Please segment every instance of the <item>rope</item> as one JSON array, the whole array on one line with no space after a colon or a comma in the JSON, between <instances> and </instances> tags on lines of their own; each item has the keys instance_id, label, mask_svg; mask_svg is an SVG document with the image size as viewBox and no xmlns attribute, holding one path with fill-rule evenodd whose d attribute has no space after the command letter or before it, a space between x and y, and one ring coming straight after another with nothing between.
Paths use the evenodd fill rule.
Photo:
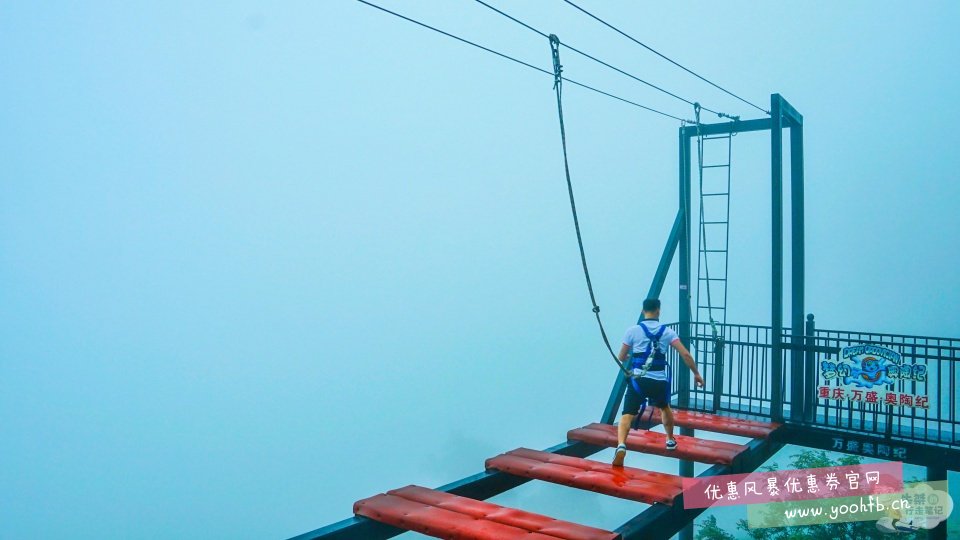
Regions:
<instances>
[{"instance_id":1,"label":"rope","mask_svg":"<svg viewBox=\"0 0 960 540\"><path fill-rule=\"evenodd\" d=\"M568 4L597 21L658 56L690 74L718 89L742 102L763 112L770 116L770 111L769 111L743 98L696 73L661 53L602 19L581 7L570 0L563 0Z\"/></svg>"},{"instance_id":2,"label":"rope","mask_svg":"<svg viewBox=\"0 0 960 540\"><path fill-rule=\"evenodd\" d=\"M411 18L385 8L365 0L356 0L361 3L417 25L487 52L549 76L554 76L552 72L533 65L508 55L492 49ZM670 114L635 102L607 92L586 84L567 78L562 79L567 82L599 94L665 117L684 122L682 118Z\"/></svg>"},{"instance_id":3,"label":"rope","mask_svg":"<svg viewBox=\"0 0 960 540\"><path fill-rule=\"evenodd\" d=\"M549 38L554 70L554 88L556 96L566 181L571 208L583 270L592 307L603 341L612 358L624 375L631 377L629 372L615 354L610 344L600 316L600 308L597 303L588 268L576 206L569 166L568 154L565 133L565 128L562 104L562 67L559 56L560 41L556 35L551 34Z\"/></svg>"}]
</instances>

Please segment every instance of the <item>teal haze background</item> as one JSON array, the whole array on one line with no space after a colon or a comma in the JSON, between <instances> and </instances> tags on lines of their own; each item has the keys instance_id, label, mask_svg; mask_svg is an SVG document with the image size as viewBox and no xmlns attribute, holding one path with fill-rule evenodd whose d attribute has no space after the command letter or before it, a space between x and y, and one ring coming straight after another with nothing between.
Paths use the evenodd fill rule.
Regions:
<instances>
[{"instance_id":1,"label":"teal haze background","mask_svg":"<svg viewBox=\"0 0 960 540\"><path fill-rule=\"evenodd\" d=\"M560 443L569 428L598 420L615 374L592 320L568 210L551 79L353 2L168 2L149 5L115 2L0 3L0 302L0 538L283 538L350 516L352 501L410 483L434 487L481 470L484 458L518 446L541 448ZM807 305L821 327L956 336L959 183L952 129L959 124L956 3L795 2L644 4L582 0L585 6L695 70L766 106L779 91L806 116ZM676 210L677 123L568 85L565 106L572 171L595 289L615 343L638 314ZM735 139L730 321L769 323L769 136L745 133ZM754 118L752 110L616 35L557 0L496 4L576 46L713 108ZM469 1L383 1L394 9L549 69L547 41ZM637 512L637 505L532 484L498 501L610 528ZM566 75L687 118L691 108L564 51ZM676 274L663 292L665 321L677 318ZM634 465L673 467L669 461L632 457Z\"/></svg>"}]
</instances>

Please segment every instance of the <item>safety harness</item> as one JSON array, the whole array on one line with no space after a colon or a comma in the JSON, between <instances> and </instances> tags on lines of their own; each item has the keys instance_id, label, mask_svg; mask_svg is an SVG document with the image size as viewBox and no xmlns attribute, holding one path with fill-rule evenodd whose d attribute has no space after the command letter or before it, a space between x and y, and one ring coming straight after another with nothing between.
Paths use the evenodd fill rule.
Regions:
<instances>
[{"instance_id":1,"label":"safety harness","mask_svg":"<svg viewBox=\"0 0 960 540\"><path fill-rule=\"evenodd\" d=\"M671 375L670 367L666 360L666 353L661 350L660 341L667 327L662 324L656 333L650 331L648 327L642 321L638 324L649 341L644 351L632 353L629 372L629 381L633 389L641 397L641 405L638 413L632 424L633 429L638 428L647 405L648 397L642 390L637 381L651 371L666 371L666 381L669 389L671 382Z\"/></svg>"}]
</instances>

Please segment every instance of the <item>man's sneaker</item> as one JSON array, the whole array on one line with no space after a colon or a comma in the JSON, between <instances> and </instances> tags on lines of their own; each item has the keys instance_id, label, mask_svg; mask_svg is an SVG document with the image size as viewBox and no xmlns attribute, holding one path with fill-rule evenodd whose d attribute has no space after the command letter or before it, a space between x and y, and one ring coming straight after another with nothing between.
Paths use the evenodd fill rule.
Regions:
<instances>
[{"instance_id":1,"label":"man's sneaker","mask_svg":"<svg viewBox=\"0 0 960 540\"><path fill-rule=\"evenodd\" d=\"M627 450L625 445L621 444L616 448L615 455L613 460L612 465L616 467L622 467L623 465Z\"/></svg>"},{"instance_id":2,"label":"man's sneaker","mask_svg":"<svg viewBox=\"0 0 960 540\"><path fill-rule=\"evenodd\" d=\"M675 450L677 447L677 443L674 438L673 440L672 438L666 441L666 449L669 450Z\"/></svg>"}]
</instances>

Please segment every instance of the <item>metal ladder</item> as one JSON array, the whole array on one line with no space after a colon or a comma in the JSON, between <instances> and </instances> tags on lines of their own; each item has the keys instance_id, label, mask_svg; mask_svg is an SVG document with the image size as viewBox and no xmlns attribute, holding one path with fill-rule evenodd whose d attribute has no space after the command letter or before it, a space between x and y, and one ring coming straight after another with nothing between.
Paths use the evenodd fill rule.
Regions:
<instances>
[{"instance_id":1,"label":"metal ladder","mask_svg":"<svg viewBox=\"0 0 960 540\"><path fill-rule=\"evenodd\" d=\"M705 136L699 133L699 107L695 107L698 131L697 136L699 199L699 223L696 318L697 323L709 322L709 331L701 324L694 324L695 348L697 357L702 358L705 375L712 383L712 388L709 392L712 401L711 410L717 412L723 407L722 402L725 326L727 318L727 300L729 260L729 230L732 159L732 131L725 135ZM712 157L713 161L705 161L705 148L710 148ZM720 157L725 143L725 161ZM716 290L719 285L722 291Z\"/></svg>"},{"instance_id":2,"label":"metal ladder","mask_svg":"<svg viewBox=\"0 0 960 540\"><path fill-rule=\"evenodd\" d=\"M727 307L730 201L732 153L732 134L713 136L699 136L697 141L698 149L699 192L700 196L696 321L709 323L713 339L722 338L723 325L726 321ZM706 161L707 149L719 161ZM712 352L711 346L704 352ZM698 324L697 334L701 334Z\"/></svg>"}]
</instances>

